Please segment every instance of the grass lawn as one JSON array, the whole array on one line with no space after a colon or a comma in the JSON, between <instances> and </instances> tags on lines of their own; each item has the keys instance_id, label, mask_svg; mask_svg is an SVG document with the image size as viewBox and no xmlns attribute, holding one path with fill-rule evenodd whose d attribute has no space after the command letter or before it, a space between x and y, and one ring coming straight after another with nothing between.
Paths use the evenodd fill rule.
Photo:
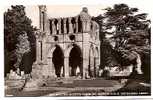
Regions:
<instances>
[{"instance_id":1,"label":"grass lawn","mask_svg":"<svg viewBox=\"0 0 153 100\"><path fill-rule=\"evenodd\" d=\"M51 93L58 92L55 90L43 90L29 91L20 91L19 89L15 88L11 89L5 91L6 96L10 96L21 97L37 97L46 95Z\"/></svg>"},{"instance_id":2,"label":"grass lawn","mask_svg":"<svg viewBox=\"0 0 153 100\"><path fill-rule=\"evenodd\" d=\"M150 95L150 87L147 87L140 84L141 81L142 83L142 80L136 79L129 79L128 84L122 87L123 88L117 89L117 88L112 91L112 90L111 89L115 87L115 84L119 84L118 81L119 80L112 80L100 79L96 79L94 80L75 80L74 83L70 84L71 83L63 84L58 84L57 87L51 87L50 89L50 86L45 86L40 89L27 91L22 91L18 89L20 88L10 88L5 90L6 97L7 96L24 97L34 97L43 96L51 94L54 96L54 94L59 93L59 95L55 95L56 96L114 96L112 95L122 96L124 95L129 96L127 95L131 96L136 95L134 96L141 95ZM60 92L65 92L62 94L60 94ZM106 92L107 89L111 90ZM78 87L80 89L75 89ZM89 89L90 88L92 89Z\"/></svg>"},{"instance_id":3,"label":"grass lawn","mask_svg":"<svg viewBox=\"0 0 153 100\"><path fill-rule=\"evenodd\" d=\"M109 95L115 95L115 94L119 95L123 95L127 96L130 95L128 96L132 95L131 96L133 95L137 96L137 95L141 96L148 95L148 96L151 95L151 87L147 87L140 84L140 82L143 82L140 80L135 80L137 79L133 80L135 79L130 79L128 83L126 84L128 85L126 85L122 88L116 91L112 92L113 93Z\"/></svg>"}]
</instances>

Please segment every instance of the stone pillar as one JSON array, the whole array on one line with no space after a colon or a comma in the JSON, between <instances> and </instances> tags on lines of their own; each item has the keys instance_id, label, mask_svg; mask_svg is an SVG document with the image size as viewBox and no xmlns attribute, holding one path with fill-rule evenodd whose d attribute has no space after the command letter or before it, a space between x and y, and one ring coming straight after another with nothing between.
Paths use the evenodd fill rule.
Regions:
<instances>
[{"instance_id":1,"label":"stone pillar","mask_svg":"<svg viewBox=\"0 0 153 100\"><path fill-rule=\"evenodd\" d=\"M64 77L67 78L69 77L69 57L65 57L64 60Z\"/></svg>"},{"instance_id":2,"label":"stone pillar","mask_svg":"<svg viewBox=\"0 0 153 100\"><path fill-rule=\"evenodd\" d=\"M73 29L71 19L73 18L69 17L68 19L69 25L69 33L73 33Z\"/></svg>"},{"instance_id":3,"label":"stone pillar","mask_svg":"<svg viewBox=\"0 0 153 100\"><path fill-rule=\"evenodd\" d=\"M89 66L89 62L87 58L85 57L83 57L83 79L85 79L89 77L88 66Z\"/></svg>"},{"instance_id":4,"label":"stone pillar","mask_svg":"<svg viewBox=\"0 0 153 100\"><path fill-rule=\"evenodd\" d=\"M75 21L76 33L78 33L78 16L77 18L76 16Z\"/></svg>"},{"instance_id":5,"label":"stone pillar","mask_svg":"<svg viewBox=\"0 0 153 100\"><path fill-rule=\"evenodd\" d=\"M83 32L89 32L91 27L89 26L91 25L90 20L82 20L82 26Z\"/></svg>"},{"instance_id":6,"label":"stone pillar","mask_svg":"<svg viewBox=\"0 0 153 100\"><path fill-rule=\"evenodd\" d=\"M67 19L65 18L63 19L64 29L64 33L67 33L66 23Z\"/></svg>"},{"instance_id":7,"label":"stone pillar","mask_svg":"<svg viewBox=\"0 0 153 100\"><path fill-rule=\"evenodd\" d=\"M56 77L55 73L55 69L52 61L52 57L48 57L48 69L51 77Z\"/></svg>"},{"instance_id":8,"label":"stone pillar","mask_svg":"<svg viewBox=\"0 0 153 100\"><path fill-rule=\"evenodd\" d=\"M38 40L38 44L37 47L38 45L37 50L37 62L40 63L41 62L41 58L42 54L41 55L42 47L41 49L42 45L42 41Z\"/></svg>"},{"instance_id":9,"label":"stone pillar","mask_svg":"<svg viewBox=\"0 0 153 100\"><path fill-rule=\"evenodd\" d=\"M87 33L83 33L83 43L82 47L84 48L82 48L83 54L83 78L88 78L89 76L88 67L89 69L89 45L90 47L89 41L90 35Z\"/></svg>"},{"instance_id":10,"label":"stone pillar","mask_svg":"<svg viewBox=\"0 0 153 100\"><path fill-rule=\"evenodd\" d=\"M58 19L57 28L57 29L60 35L61 33L61 19Z\"/></svg>"},{"instance_id":11,"label":"stone pillar","mask_svg":"<svg viewBox=\"0 0 153 100\"><path fill-rule=\"evenodd\" d=\"M86 23L83 19L82 21L82 31L85 32L87 31L85 31L86 29Z\"/></svg>"},{"instance_id":12,"label":"stone pillar","mask_svg":"<svg viewBox=\"0 0 153 100\"><path fill-rule=\"evenodd\" d=\"M98 72L99 74L99 68L100 70L99 66L100 68L100 54L101 56L100 51L100 47L99 34L98 36L99 32L97 32L97 38L95 38L95 64L96 72L96 76L99 76ZM96 27L94 25L93 23L93 27Z\"/></svg>"},{"instance_id":13,"label":"stone pillar","mask_svg":"<svg viewBox=\"0 0 153 100\"><path fill-rule=\"evenodd\" d=\"M86 30L88 33L91 29L91 20L87 20L86 23Z\"/></svg>"},{"instance_id":14,"label":"stone pillar","mask_svg":"<svg viewBox=\"0 0 153 100\"><path fill-rule=\"evenodd\" d=\"M47 18L46 20L47 14L46 13L47 9L45 5L41 5L40 7L39 5L39 23L40 21L39 25L40 24L39 28L41 29L39 30L46 31L46 26L45 28L46 24L45 26L46 22Z\"/></svg>"},{"instance_id":15,"label":"stone pillar","mask_svg":"<svg viewBox=\"0 0 153 100\"><path fill-rule=\"evenodd\" d=\"M94 52L91 48L90 46L90 57L89 55L90 59L89 57L90 60L89 67L90 65L89 70L91 72L90 77L94 77L95 75L95 61Z\"/></svg>"},{"instance_id":16,"label":"stone pillar","mask_svg":"<svg viewBox=\"0 0 153 100\"><path fill-rule=\"evenodd\" d=\"M44 64L47 64L47 57L48 53L47 50L48 44L45 42L47 42L44 38L42 41L42 60Z\"/></svg>"},{"instance_id":17,"label":"stone pillar","mask_svg":"<svg viewBox=\"0 0 153 100\"><path fill-rule=\"evenodd\" d=\"M56 20L53 19L51 23L52 25L52 34L56 34L56 27L54 21Z\"/></svg>"},{"instance_id":18,"label":"stone pillar","mask_svg":"<svg viewBox=\"0 0 153 100\"><path fill-rule=\"evenodd\" d=\"M36 39L36 62L40 62L40 43L38 39Z\"/></svg>"},{"instance_id":19,"label":"stone pillar","mask_svg":"<svg viewBox=\"0 0 153 100\"><path fill-rule=\"evenodd\" d=\"M98 76L98 73L100 65L100 57L95 57L95 66L96 70L95 68L96 76Z\"/></svg>"}]
</instances>

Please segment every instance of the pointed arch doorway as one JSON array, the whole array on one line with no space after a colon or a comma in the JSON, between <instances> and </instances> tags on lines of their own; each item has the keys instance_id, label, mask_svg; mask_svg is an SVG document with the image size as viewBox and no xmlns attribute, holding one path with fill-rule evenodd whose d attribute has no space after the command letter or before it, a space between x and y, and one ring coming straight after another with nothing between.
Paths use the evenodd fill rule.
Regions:
<instances>
[{"instance_id":1,"label":"pointed arch doorway","mask_svg":"<svg viewBox=\"0 0 153 100\"><path fill-rule=\"evenodd\" d=\"M78 76L78 75L82 76L83 74L83 70L82 66L83 68L82 63L82 55L80 47L75 44L73 44L73 47L70 52L69 56L69 60L70 72L70 76Z\"/></svg>"},{"instance_id":2,"label":"pointed arch doorway","mask_svg":"<svg viewBox=\"0 0 153 100\"><path fill-rule=\"evenodd\" d=\"M54 65L55 71L55 73L57 77L60 77L64 74L60 74L63 73L62 70L62 69L64 65L64 55L62 49L61 50L60 46L56 45L55 47L56 47L54 51L53 52L53 56L52 61Z\"/></svg>"}]
</instances>

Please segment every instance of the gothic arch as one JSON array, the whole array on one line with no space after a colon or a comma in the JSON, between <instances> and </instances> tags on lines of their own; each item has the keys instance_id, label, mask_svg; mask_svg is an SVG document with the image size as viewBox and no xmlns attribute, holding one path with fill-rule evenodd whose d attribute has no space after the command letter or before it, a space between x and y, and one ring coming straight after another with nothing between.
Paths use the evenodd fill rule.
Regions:
<instances>
[{"instance_id":1,"label":"gothic arch","mask_svg":"<svg viewBox=\"0 0 153 100\"><path fill-rule=\"evenodd\" d=\"M52 58L53 57L53 53L57 46L60 47L61 51L62 49L62 53L64 51L60 45L54 45L54 46L49 48L47 54L47 56Z\"/></svg>"},{"instance_id":2,"label":"gothic arch","mask_svg":"<svg viewBox=\"0 0 153 100\"><path fill-rule=\"evenodd\" d=\"M64 66L64 54L60 46L56 45L55 44L56 49L53 51L52 56L52 61L54 65L55 71L55 75L56 73L57 77L59 77L63 76L63 72L62 69Z\"/></svg>"},{"instance_id":3,"label":"gothic arch","mask_svg":"<svg viewBox=\"0 0 153 100\"><path fill-rule=\"evenodd\" d=\"M51 48L49 48L48 53L47 53L49 58L52 58L53 57L53 53L56 48L55 46Z\"/></svg>"},{"instance_id":4,"label":"gothic arch","mask_svg":"<svg viewBox=\"0 0 153 100\"><path fill-rule=\"evenodd\" d=\"M48 72L49 76L55 76L53 77L57 76L60 77L61 75L61 73L62 69L61 69L63 65L64 59L64 54L63 49L62 49L60 45L56 45L52 46L48 49L47 54L47 58L48 68L49 74ZM57 55L54 55L54 52L57 51L57 48L60 48L60 51L63 52L63 54L61 55L63 58L63 60L59 62L63 62L62 63L62 65L60 65L60 68L56 68L58 67L56 66L57 64L55 66L55 62L53 61L57 60L53 58ZM57 61L58 63L59 61L60 60ZM56 69L60 69L58 70Z\"/></svg>"},{"instance_id":5,"label":"gothic arch","mask_svg":"<svg viewBox=\"0 0 153 100\"><path fill-rule=\"evenodd\" d=\"M69 72L70 76L75 76L79 74L82 75L83 71L82 66L82 55L81 48L76 44L73 44L69 45L65 52L65 57L68 58L68 61L64 63L67 63L67 66L69 66Z\"/></svg>"},{"instance_id":6,"label":"gothic arch","mask_svg":"<svg viewBox=\"0 0 153 100\"><path fill-rule=\"evenodd\" d=\"M76 46L79 50L80 49L81 52L81 49L79 45L75 44L70 44L70 46L69 44L65 50L64 55L65 57L69 57L70 51L71 53L72 48ZM81 54L82 56L82 51Z\"/></svg>"},{"instance_id":7,"label":"gothic arch","mask_svg":"<svg viewBox=\"0 0 153 100\"><path fill-rule=\"evenodd\" d=\"M65 50L64 55L65 57L69 57L69 54L71 50L73 47L73 45L68 45L68 46Z\"/></svg>"}]
</instances>

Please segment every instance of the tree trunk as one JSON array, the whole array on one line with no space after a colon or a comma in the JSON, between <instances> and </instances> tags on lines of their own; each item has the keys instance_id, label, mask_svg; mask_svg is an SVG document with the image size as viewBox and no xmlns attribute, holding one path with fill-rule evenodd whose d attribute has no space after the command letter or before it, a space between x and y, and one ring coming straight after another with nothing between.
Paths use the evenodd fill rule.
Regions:
<instances>
[{"instance_id":1,"label":"tree trunk","mask_svg":"<svg viewBox=\"0 0 153 100\"><path fill-rule=\"evenodd\" d=\"M137 57L136 58L136 63L135 70L136 70L138 74L143 74L141 67L142 63L140 54L136 53L138 52L133 52L135 53Z\"/></svg>"}]
</instances>

